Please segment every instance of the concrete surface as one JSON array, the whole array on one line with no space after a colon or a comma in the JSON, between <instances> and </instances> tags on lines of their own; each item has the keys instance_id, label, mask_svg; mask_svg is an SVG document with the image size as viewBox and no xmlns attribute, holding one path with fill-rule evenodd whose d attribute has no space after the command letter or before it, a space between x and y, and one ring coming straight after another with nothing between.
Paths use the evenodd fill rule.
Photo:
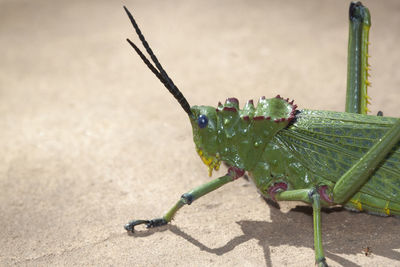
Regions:
<instances>
[{"instance_id":1,"label":"concrete surface","mask_svg":"<svg viewBox=\"0 0 400 267\"><path fill-rule=\"evenodd\" d=\"M240 179L182 209L170 226L147 231L142 227L131 237L122 227L130 219L158 217L174 203L182 193L209 180L206 168L196 155L186 114L125 42L126 37L137 39L121 6L128 5L163 65L191 104L215 105L233 95L243 102L263 96L272 97L277 94L294 99L300 108L321 109L342 111L344 106L346 71L348 1L211 1L47 1L3 1L0 5L0 217L0 266L161 266L314 266L314 258L311 209L282 206L282 212L266 204L249 182ZM400 220L341 211L323 213L323 238L329 265L336 266L400 266ZM364 1L372 12L371 53L372 75L371 79L372 115L382 109L387 116L400 117L399 101L400 73L400 1ZM370 246L372 254L366 257L361 250Z\"/></svg>"}]
</instances>

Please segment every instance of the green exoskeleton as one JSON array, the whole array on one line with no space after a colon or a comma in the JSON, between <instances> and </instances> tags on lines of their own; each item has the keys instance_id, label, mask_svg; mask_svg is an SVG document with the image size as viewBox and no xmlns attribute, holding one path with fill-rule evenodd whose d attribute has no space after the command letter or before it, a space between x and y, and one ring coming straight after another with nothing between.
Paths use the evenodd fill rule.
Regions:
<instances>
[{"instance_id":1,"label":"green exoskeleton","mask_svg":"<svg viewBox=\"0 0 400 267\"><path fill-rule=\"evenodd\" d=\"M218 170L222 161L229 166L228 172L222 176L183 194L176 204L160 218L149 220L134 220L124 226L126 230L133 232L136 225L144 224L148 227L161 226L171 221L175 213L182 207L191 203L202 196L242 176L247 172L263 196L274 201L302 201L313 206L314 242L316 262L321 266L326 266L321 237L321 207L340 205L351 210L363 211L384 216L393 215L400 215L400 119L387 117L366 115L368 100L366 93L368 84L368 33L371 22L368 9L359 3L351 3L349 12L350 22L346 112L319 111L300 109L289 100L279 96L269 99L261 97L256 105L250 99L241 110L237 98L228 98L224 104L219 103L217 107L203 106L190 106L187 101L169 77L150 48L129 10L125 9L142 43L150 57L151 61L128 38L128 41L148 67L174 96L188 115L193 131L193 136L197 152L204 163L208 166L210 175L213 170Z\"/></svg>"}]
</instances>

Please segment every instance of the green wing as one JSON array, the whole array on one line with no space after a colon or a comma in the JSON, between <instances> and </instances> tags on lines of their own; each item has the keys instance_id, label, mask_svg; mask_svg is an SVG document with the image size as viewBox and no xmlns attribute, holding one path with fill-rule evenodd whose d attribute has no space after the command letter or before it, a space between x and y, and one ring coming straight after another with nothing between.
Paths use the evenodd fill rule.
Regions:
<instances>
[{"instance_id":1,"label":"green wing","mask_svg":"<svg viewBox=\"0 0 400 267\"><path fill-rule=\"evenodd\" d=\"M278 137L282 144L288 150L297 158L306 169L317 176L316 179L322 178L330 181L335 182L356 162L370 149L373 145L394 123L398 119L387 117L382 117L340 112L302 110L297 116L296 122L292 125L279 133ZM400 143L398 143L380 166L374 173L370 180L361 188L360 192L385 200L400 203Z\"/></svg>"}]
</instances>

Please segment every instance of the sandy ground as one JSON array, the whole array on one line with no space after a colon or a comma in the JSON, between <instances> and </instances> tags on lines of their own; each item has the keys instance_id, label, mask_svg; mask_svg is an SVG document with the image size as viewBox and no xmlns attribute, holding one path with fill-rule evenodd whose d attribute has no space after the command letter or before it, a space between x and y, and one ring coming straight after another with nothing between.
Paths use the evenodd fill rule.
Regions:
<instances>
[{"instance_id":1,"label":"sandy ground","mask_svg":"<svg viewBox=\"0 0 400 267\"><path fill-rule=\"evenodd\" d=\"M187 117L175 101L133 52L124 39L128 37L138 41L121 6L126 5L131 9L164 66L191 104L214 105L234 95L242 101L263 96L272 97L278 94L295 99L300 108L321 109L342 111L344 106L348 25L347 20L348 1L167 1L34 1L2 1L0 5L0 207L0 265L35 266L88 266L265 266L314 266L314 259L311 209L307 208L290 209L284 204L281 211L266 204L249 182L240 179L182 209L171 225L148 231L140 226L134 235L128 235L122 226L131 219L158 217L174 203L182 193L209 180L206 168L196 154ZM323 214L323 237L328 263L333 266L400 266L400 220L335 210ZM364 2L370 8L373 20L370 46L372 71L372 113L383 110L385 115L399 117L400 57L400 1ZM361 250L369 246L373 253L366 257ZM223 174L224 169L213 176Z\"/></svg>"}]
</instances>

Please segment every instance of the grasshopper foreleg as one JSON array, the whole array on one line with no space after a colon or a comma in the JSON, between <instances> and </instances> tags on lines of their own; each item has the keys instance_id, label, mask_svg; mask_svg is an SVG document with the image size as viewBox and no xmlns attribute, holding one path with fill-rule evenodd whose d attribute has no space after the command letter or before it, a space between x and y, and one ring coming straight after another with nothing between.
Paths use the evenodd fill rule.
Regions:
<instances>
[{"instance_id":1,"label":"grasshopper foreleg","mask_svg":"<svg viewBox=\"0 0 400 267\"><path fill-rule=\"evenodd\" d=\"M244 175L244 171L238 168L234 167L230 167L226 175L215 179L207 183L195 188L188 192L183 194L177 202L162 218L158 218L150 220L134 220L130 222L123 227L130 232L134 232L134 227L138 225L145 224L147 228L151 228L161 226L169 223L172 219L178 210L185 205L190 205L194 201L199 198L209 193L230 182L231 182Z\"/></svg>"}]
</instances>

